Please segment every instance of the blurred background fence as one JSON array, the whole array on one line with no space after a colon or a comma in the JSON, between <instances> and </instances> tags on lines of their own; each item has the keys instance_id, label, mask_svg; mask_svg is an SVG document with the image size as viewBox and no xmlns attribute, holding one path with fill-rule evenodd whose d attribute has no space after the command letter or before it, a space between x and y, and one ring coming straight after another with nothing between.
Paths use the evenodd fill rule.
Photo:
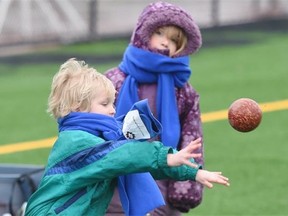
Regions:
<instances>
[{"instance_id":1,"label":"blurred background fence","mask_svg":"<svg viewBox=\"0 0 288 216\"><path fill-rule=\"evenodd\" d=\"M130 35L137 21L138 16L146 5L154 1L144 0L0 0L0 47L7 47L16 45L50 43L67 43L115 37L126 36ZM201 28L247 23L267 19L286 18L288 15L288 0L243 0L239 1L231 0L166 0L181 6L191 13Z\"/></svg>"}]
</instances>

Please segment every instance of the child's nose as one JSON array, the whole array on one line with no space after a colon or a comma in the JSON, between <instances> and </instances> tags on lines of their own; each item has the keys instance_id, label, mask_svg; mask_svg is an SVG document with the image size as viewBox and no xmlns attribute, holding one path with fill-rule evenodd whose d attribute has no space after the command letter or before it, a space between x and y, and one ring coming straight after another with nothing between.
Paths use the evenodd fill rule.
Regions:
<instances>
[{"instance_id":1,"label":"child's nose","mask_svg":"<svg viewBox=\"0 0 288 216\"><path fill-rule=\"evenodd\" d=\"M167 38L163 38L162 43L163 46L167 47L169 43L169 40Z\"/></svg>"},{"instance_id":2,"label":"child's nose","mask_svg":"<svg viewBox=\"0 0 288 216\"><path fill-rule=\"evenodd\" d=\"M112 106L110 111L111 115L113 115L114 116L116 112L114 105L113 108Z\"/></svg>"}]
</instances>

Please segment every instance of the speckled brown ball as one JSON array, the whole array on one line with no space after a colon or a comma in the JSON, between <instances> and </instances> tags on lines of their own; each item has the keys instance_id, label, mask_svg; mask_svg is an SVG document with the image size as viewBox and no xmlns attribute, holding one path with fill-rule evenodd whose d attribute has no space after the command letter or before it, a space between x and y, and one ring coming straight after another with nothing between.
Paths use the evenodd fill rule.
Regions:
<instances>
[{"instance_id":1,"label":"speckled brown ball","mask_svg":"<svg viewBox=\"0 0 288 216\"><path fill-rule=\"evenodd\" d=\"M228 111L228 119L231 126L236 130L242 132L249 132L257 128L261 121L262 117L262 112L258 104L258 103L251 99L247 98L240 98L232 103L229 108Z\"/></svg>"}]
</instances>

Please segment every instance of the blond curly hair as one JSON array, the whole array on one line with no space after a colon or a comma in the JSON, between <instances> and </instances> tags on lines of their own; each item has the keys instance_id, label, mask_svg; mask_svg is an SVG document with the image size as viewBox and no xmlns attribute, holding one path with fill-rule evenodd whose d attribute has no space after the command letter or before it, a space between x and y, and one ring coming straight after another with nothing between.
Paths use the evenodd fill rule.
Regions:
<instances>
[{"instance_id":1,"label":"blond curly hair","mask_svg":"<svg viewBox=\"0 0 288 216\"><path fill-rule=\"evenodd\" d=\"M106 94L114 98L116 91L111 81L93 68L88 66L84 61L79 61L73 58L62 64L59 70L55 75L53 79L51 87L51 91L48 100L48 107L47 112L51 114L55 118L63 117L67 115L71 112L89 112L91 107L91 100L95 98L99 93L108 93Z\"/></svg>"}]
</instances>

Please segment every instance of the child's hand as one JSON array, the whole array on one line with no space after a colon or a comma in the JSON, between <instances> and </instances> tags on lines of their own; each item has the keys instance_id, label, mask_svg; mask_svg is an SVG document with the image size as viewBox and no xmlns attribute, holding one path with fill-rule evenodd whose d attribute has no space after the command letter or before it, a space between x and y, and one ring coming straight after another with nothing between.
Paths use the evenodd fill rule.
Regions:
<instances>
[{"instance_id":1,"label":"child's hand","mask_svg":"<svg viewBox=\"0 0 288 216\"><path fill-rule=\"evenodd\" d=\"M196 176L196 181L209 188L212 188L213 186L212 182L213 183L216 183L221 184L227 186L229 186L229 180L227 177L223 176L221 172L212 172L205 170L203 170L199 169Z\"/></svg>"},{"instance_id":2,"label":"child's hand","mask_svg":"<svg viewBox=\"0 0 288 216\"><path fill-rule=\"evenodd\" d=\"M190 143L190 144L178 152L174 154L168 154L167 157L167 162L168 166L177 166L184 165L184 164L197 169L198 165L191 162L190 159L194 158L198 158L201 157L201 153L192 153L192 152L201 147L201 138L198 138Z\"/></svg>"}]
</instances>

